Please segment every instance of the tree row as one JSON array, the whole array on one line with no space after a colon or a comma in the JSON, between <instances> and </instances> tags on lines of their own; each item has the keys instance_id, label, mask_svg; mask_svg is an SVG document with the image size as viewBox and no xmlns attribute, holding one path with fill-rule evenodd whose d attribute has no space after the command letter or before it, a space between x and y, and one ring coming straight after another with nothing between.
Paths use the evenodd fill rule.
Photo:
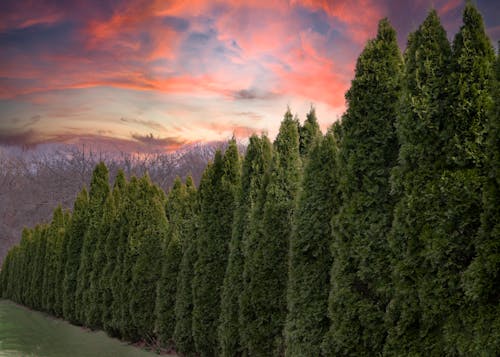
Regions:
<instances>
[{"instance_id":1,"label":"tree row","mask_svg":"<svg viewBox=\"0 0 500 357\"><path fill-rule=\"evenodd\" d=\"M386 19L380 21L377 36L368 42L357 61L354 79L346 95L347 109L341 119L322 136L313 108L302 126L288 109L273 144L265 135L250 137L245 155L240 155L234 140L207 165L197 189L189 177L184 183L178 178L167 195L146 177L126 179L120 171L111 189L105 164L95 167L90 187L79 194L71 213L57 208L51 223L24 230L20 245L10 250L0 273L0 295L78 324L105 331L124 340L158 343L187 356L397 356L408 355L451 356L500 355L500 63L486 34L480 13L469 1L465 6L462 26L451 44L434 9L409 39L403 56L399 50L395 31Z\"/></svg>"}]
</instances>

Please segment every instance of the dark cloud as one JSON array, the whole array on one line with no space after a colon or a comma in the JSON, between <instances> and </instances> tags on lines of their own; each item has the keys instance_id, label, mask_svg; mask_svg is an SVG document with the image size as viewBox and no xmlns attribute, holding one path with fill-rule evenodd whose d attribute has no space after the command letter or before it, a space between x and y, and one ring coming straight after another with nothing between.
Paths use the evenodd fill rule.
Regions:
<instances>
[{"instance_id":1,"label":"dark cloud","mask_svg":"<svg viewBox=\"0 0 500 357\"><path fill-rule=\"evenodd\" d=\"M120 121L125 123L136 124L155 130L164 131L166 130L165 127L158 123L152 120L148 120L133 118L127 118L124 117L120 118Z\"/></svg>"},{"instance_id":2,"label":"dark cloud","mask_svg":"<svg viewBox=\"0 0 500 357\"><path fill-rule=\"evenodd\" d=\"M268 99L272 99L276 97L276 93L266 92L261 92L255 89L242 89L244 90L240 90L233 93L233 97L238 100L243 100Z\"/></svg>"},{"instance_id":3,"label":"dark cloud","mask_svg":"<svg viewBox=\"0 0 500 357\"><path fill-rule=\"evenodd\" d=\"M37 133L33 130L27 130L22 132L6 131L0 131L0 145L12 146L27 147L33 147L37 145Z\"/></svg>"},{"instance_id":4,"label":"dark cloud","mask_svg":"<svg viewBox=\"0 0 500 357\"><path fill-rule=\"evenodd\" d=\"M166 16L162 18L162 23L168 27L172 28L173 29L178 32L184 32L188 30L189 28L189 21L180 17L170 16Z\"/></svg>"},{"instance_id":5,"label":"dark cloud","mask_svg":"<svg viewBox=\"0 0 500 357\"><path fill-rule=\"evenodd\" d=\"M14 146L29 149L36 149L39 145L51 144L84 145L95 150L110 152L164 152L176 150L188 142L175 138L156 138L152 134L148 135L133 134L131 139L123 139L110 136L112 133L105 131L99 131L98 134L81 134L69 132L65 133L44 136L39 132L33 129L21 131L0 131L0 146Z\"/></svg>"},{"instance_id":6,"label":"dark cloud","mask_svg":"<svg viewBox=\"0 0 500 357\"><path fill-rule=\"evenodd\" d=\"M187 143L186 141L175 137L164 137L166 138L154 137L151 133L147 135L136 134L132 134L131 137L135 140L149 147L158 147L162 148L179 147Z\"/></svg>"}]
</instances>

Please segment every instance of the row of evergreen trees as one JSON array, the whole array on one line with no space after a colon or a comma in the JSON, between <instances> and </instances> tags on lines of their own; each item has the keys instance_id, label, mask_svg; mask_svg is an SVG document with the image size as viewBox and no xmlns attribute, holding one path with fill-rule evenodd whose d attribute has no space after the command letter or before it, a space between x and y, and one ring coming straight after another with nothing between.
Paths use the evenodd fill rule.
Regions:
<instances>
[{"instance_id":1,"label":"row of evergreen trees","mask_svg":"<svg viewBox=\"0 0 500 357\"><path fill-rule=\"evenodd\" d=\"M369 356L377 355L488 356L500 355L500 63L484 31L482 17L469 2L463 13L463 25L451 45L434 9L409 39L404 57L399 52L395 32L387 20L380 21L377 37L369 42L357 61L354 81L346 95L348 110L322 137L313 109L302 127L288 110L273 145L266 136L252 136L243 159L232 140L224 154L219 150L205 171L197 190L189 177L184 184L177 179L167 196L146 177L126 179L121 171L109 189L107 168L101 163L94 172L88 195L84 189L78 196L71 214L58 207L50 224L24 230L20 245L10 251L1 270L0 287L2 296L91 328L102 328L111 335L133 341L144 340L174 347L181 355L222 356Z\"/></svg>"}]
</instances>

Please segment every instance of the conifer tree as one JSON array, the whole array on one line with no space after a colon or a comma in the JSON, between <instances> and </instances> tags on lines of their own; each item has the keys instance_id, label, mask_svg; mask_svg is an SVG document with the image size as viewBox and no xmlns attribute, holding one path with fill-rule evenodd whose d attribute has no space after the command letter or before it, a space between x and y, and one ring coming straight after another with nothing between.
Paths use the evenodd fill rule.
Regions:
<instances>
[{"instance_id":1,"label":"conifer tree","mask_svg":"<svg viewBox=\"0 0 500 357\"><path fill-rule=\"evenodd\" d=\"M99 229L97 233L96 246L92 259L93 259L92 264L93 268L90 274L89 295L89 300L93 302L88 308L86 312L87 320L88 325L98 328L102 327L102 318L107 307L104 302L104 287L103 281L104 268L106 265L106 246L114 216L114 204L111 192L109 192L103 207L101 219L99 225Z\"/></svg>"},{"instance_id":2,"label":"conifer tree","mask_svg":"<svg viewBox=\"0 0 500 357\"><path fill-rule=\"evenodd\" d=\"M65 225L64 218L64 214L61 206L58 206L54 212L52 221L49 228L46 248L45 263L43 282L43 306L44 310L51 314L55 314L56 310L56 303L57 283L56 279L59 268L58 264L62 253L62 243L64 235L64 229Z\"/></svg>"},{"instance_id":3,"label":"conifer tree","mask_svg":"<svg viewBox=\"0 0 500 357\"><path fill-rule=\"evenodd\" d=\"M428 227L429 217L438 215L440 208L436 206L437 199L432 196L432 188L439 179L446 164L446 154L444 150L446 135L443 131L446 125L448 98L448 88L447 83L450 72L451 49L445 31L441 25L436 11L432 10L417 31L409 36L405 59L404 85L400 111L396 125L400 144L399 161L392 173L392 188L399 201L395 207L393 224L389 237L392 257L394 292L388 311L389 334L385 349L386 353L393 355L419 353L432 354L427 348L437 343L431 341L436 335L429 323L434 323L424 319L420 312L420 296L425 296L426 284L435 278L432 274L427 275L428 266L424 264L421 235ZM416 281L416 276L426 276L422 281Z\"/></svg>"},{"instance_id":4,"label":"conifer tree","mask_svg":"<svg viewBox=\"0 0 500 357\"><path fill-rule=\"evenodd\" d=\"M498 284L500 280L500 207L500 150L500 56L498 53L495 65L495 78L492 82L491 94L494 102L490 112L488 124L488 133L486 145L486 181L484 186L482 199L483 205L483 212L481 216L481 227L475 241L476 256L467 270L465 276L465 293L471 304L470 314L467 318L467 323L473 332L472 344L467 352L473 355L500 355L500 303L498 299L500 295L500 288Z\"/></svg>"},{"instance_id":5,"label":"conifer tree","mask_svg":"<svg viewBox=\"0 0 500 357\"><path fill-rule=\"evenodd\" d=\"M187 356L195 355L196 350L192 333L192 311L193 307L192 288L192 282L194 275L194 265L197 259L197 246L199 209L198 193L190 176L186 181L186 188L188 196L188 201L191 208L191 212L186 223L186 234L182 241L182 258L180 263L176 293L175 308L175 319L174 340L177 351ZM212 165L209 163L206 168L202 177L199 190L203 190L208 183L208 167Z\"/></svg>"},{"instance_id":6,"label":"conifer tree","mask_svg":"<svg viewBox=\"0 0 500 357\"><path fill-rule=\"evenodd\" d=\"M34 263L34 270L31 285L33 291L34 301L33 307L38 310L40 310L44 307L42 306L43 290L43 281L45 266L45 255L46 251L47 239L48 225L38 225L35 229L35 234L37 238L38 243L36 249L36 257Z\"/></svg>"},{"instance_id":7,"label":"conifer tree","mask_svg":"<svg viewBox=\"0 0 500 357\"><path fill-rule=\"evenodd\" d=\"M317 139L322 136L321 131L319 125L317 121L316 113L314 107L311 107L309 112L303 125L299 126L300 148L300 153L303 158L307 157L309 151Z\"/></svg>"},{"instance_id":8,"label":"conifer tree","mask_svg":"<svg viewBox=\"0 0 500 357\"><path fill-rule=\"evenodd\" d=\"M160 340L164 344L171 343L175 326L175 304L177 284L177 278L182 257L182 241L186 235L188 220L191 213L191 209L188 194L186 187L182 182L178 176L167 198L166 213L169 224L168 233L164 250L162 273L157 288L156 313L156 331Z\"/></svg>"},{"instance_id":9,"label":"conifer tree","mask_svg":"<svg viewBox=\"0 0 500 357\"><path fill-rule=\"evenodd\" d=\"M65 319L73 323L80 322L76 315L76 310L75 301L77 285L77 278L84 236L87 228L88 216L88 195L85 187L78 195L75 201L71 220L67 232L67 242L66 255L67 255L64 272L63 289L63 315Z\"/></svg>"},{"instance_id":10,"label":"conifer tree","mask_svg":"<svg viewBox=\"0 0 500 357\"><path fill-rule=\"evenodd\" d=\"M89 200L88 227L85 233L81 254L81 259L78 272L75 305L78 321L90 327L94 327L96 323L87 312L94 308L95 301L93 301L90 291L90 278L94 267L93 265L94 255L99 237L104 205L109 193L109 185L108 170L104 163L100 162L94 169L90 185Z\"/></svg>"},{"instance_id":11,"label":"conifer tree","mask_svg":"<svg viewBox=\"0 0 500 357\"><path fill-rule=\"evenodd\" d=\"M390 194L389 178L391 168L395 165L399 149L394 128L400 91L400 75L402 61L397 42L396 33L386 18L379 22L377 37L368 42L357 62L354 81L346 95L348 108L342 120L342 139L339 151L339 188L343 202L332 222L333 241L332 250L333 259L331 292L329 300L329 312L332 323L325 340L324 351L326 355L345 355L368 356L380 354L385 341L384 314L390 296L389 251L387 236L391 226L394 201Z\"/></svg>"},{"instance_id":12,"label":"conifer tree","mask_svg":"<svg viewBox=\"0 0 500 357\"><path fill-rule=\"evenodd\" d=\"M123 170L119 170L115 179L112 195L109 199L112 203L107 203L112 208L110 229L104 249L105 253L105 264L100 283L103 295L102 300L104 306L102 319L103 327L108 334L112 336L118 335L118 327L116 323L116 308L118 301L118 296L114 297L118 293L117 288L119 284L118 275L115 275L115 270L120 261L119 258L122 248L120 243L121 232L125 225L123 207L125 199L126 189L127 182Z\"/></svg>"},{"instance_id":13,"label":"conifer tree","mask_svg":"<svg viewBox=\"0 0 500 357\"><path fill-rule=\"evenodd\" d=\"M140 220L140 214L137 203L141 198L141 193L139 180L135 177L131 177L124 198L124 202L122 210L124 223L121 228L120 233L119 244L117 250L118 257L113 279L117 283L113 289L113 307L114 323L117 328L118 334L125 340L137 339L137 333L134 327L130 310L130 299L132 287L132 269L135 264L135 249L131 249L131 244L130 239L135 230L139 226Z\"/></svg>"},{"instance_id":14,"label":"conifer tree","mask_svg":"<svg viewBox=\"0 0 500 357\"><path fill-rule=\"evenodd\" d=\"M287 291L287 301L288 313L286 323L286 356L320 356L322 340L330 325L330 321L327 314L330 279L330 268L332 264L332 256L330 251L331 233L331 217L337 212L340 205L340 200L337 185L336 157L337 153L337 140L339 127L337 124L335 137L332 128L324 138L319 138L312 144L304 171L304 177L298 197L298 205L294 222L295 229L291 236L290 247L289 273Z\"/></svg>"},{"instance_id":15,"label":"conifer tree","mask_svg":"<svg viewBox=\"0 0 500 357\"><path fill-rule=\"evenodd\" d=\"M243 347L250 356L278 356L283 354L284 350L283 332L286 315L286 291L288 264L288 248L292 225L292 219L295 209L295 198L300 180L301 167L300 160L298 126L297 121L288 110L285 115L274 143L274 153L272 163L263 188L265 195L262 199L264 203L257 205L257 210L262 209L262 213L255 212L252 217L251 227L254 231L245 246L244 283L240 305L240 324L242 328L242 341Z\"/></svg>"},{"instance_id":16,"label":"conifer tree","mask_svg":"<svg viewBox=\"0 0 500 357\"><path fill-rule=\"evenodd\" d=\"M235 140L231 140L224 156L219 150L215 155L213 166L209 167L209 183L204 191L200 191L200 233L197 244L197 260L195 266L193 284L193 335L197 351L203 356L216 356L218 347L217 338L217 330L220 313L221 290L227 263L229 241L231 236L237 188L240 183L241 173L239 154Z\"/></svg>"},{"instance_id":17,"label":"conifer tree","mask_svg":"<svg viewBox=\"0 0 500 357\"><path fill-rule=\"evenodd\" d=\"M130 227L129 236L129 248L133 257L130 261L134 262L131 273L131 284L129 288L129 310L136 336L131 336L133 340L141 338L151 341L154 336L156 285L160 277L161 271L162 247L165 242L168 226L164 208L164 198L146 175L139 180L139 197L135 203L139 215L134 225Z\"/></svg>"},{"instance_id":18,"label":"conifer tree","mask_svg":"<svg viewBox=\"0 0 500 357\"><path fill-rule=\"evenodd\" d=\"M244 261L242 247L243 241L249 233L249 225L250 215L255 205L261 188L264 175L268 168L272 154L272 146L266 136L260 137L253 135L249 138L249 143L243 163L241 185L239 189L235 213L227 267L224 279L221 298L221 313L219 325L219 347L221 356L236 356L242 353L239 330L239 296L243 287L242 275Z\"/></svg>"}]
</instances>

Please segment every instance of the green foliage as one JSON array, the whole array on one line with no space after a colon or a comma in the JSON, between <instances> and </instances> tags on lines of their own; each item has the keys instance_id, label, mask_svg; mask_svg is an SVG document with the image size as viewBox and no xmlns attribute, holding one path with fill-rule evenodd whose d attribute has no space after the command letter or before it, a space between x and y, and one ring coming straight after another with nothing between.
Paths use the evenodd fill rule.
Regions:
<instances>
[{"instance_id":1,"label":"green foliage","mask_svg":"<svg viewBox=\"0 0 500 357\"><path fill-rule=\"evenodd\" d=\"M482 202L483 212L481 216L481 224L479 232L474 241L476 255L465 273L464 283L466 296L471 304L467 324L473 330L473 338L469 340L471 344L468 351L470 354L483 355L500 355L500 303L498 299L500 295L500 288L498 284L500 278L500 145L500 55L497 55L495 67L495 76L491 88L491 93L494 103L490 111L489 116L485 158L486 179L482 194Z\"/></svg>"},{"instance_id":2,"label":"green foliage","mask_svg":"<svg viewBox=\"0 0 500 357\"><path fill-rule=\"evenodd\" d=\"M400 90L402 60L397 43L396 34L387 19L380 21L376 38L368 42L357 62L355 76L350 89L347 93L348 108L342 120L342 137L339 149L339 188L343 204L332 220L333 241L332 246L333 261L331 294L329 300L329 314L332 322L329 332L325 338L324 351L325 355L345 355L368 356L381 354L387 331L384 325L384 313L390 297L389 251L387 236L391 226L394 201L390 194L389 178L391 169L395 164L399 148L394 127Z\"/></svg>"},{"instance_id":3,"label":"green foliage","mask_svg":"<svg viewBox=\"0 0 500 357\"><path fill-rule=\"evenodd\" d=\"M304 172L304 177L298 197L298 206L295 214L294 227L290 242L290 251L287 293L287 302L288 312L285 331L286 339L286 356L321 356L321 342L330 325L327 312L330 280L330 268L332 264L332 257L330 252L331 232L331 218L338 209L340 201L337 185L338 180L336 166L337 145L336 138L339 130L337 125L337 134L329 131L323 139L320 138L312 145Z\"/></svg>"},{"instance_id":4,"label":"green foliage","mask_svg":"<svg viewBox=\"0 0 500 357\"><path fill-rule=\"evenodd\" d=\"M97 316L92 313L97 302L93 299L90 288L91 277L94 266L93 267L94 256L101 232L101 224L105 202L109 194L109 185L108 170L104 163L100 162L95 168L92 177L90 186L89 199L88 224L84 237L81 254L81 258L77 278L77 287L75 301L76 317L79 322L93 328L100 323Z\"/></svg>"},{"instance_id":5,"label":"green foliage","mask_svg":"<svg viewBox=\"0 0 500 357\"><path fill-rule=\"evenodd\" d=\"M61 205L54 212L52 221L48 230L44 267L43 286L43 297L42 304L45 311L56 315L61 312L63 306L56 306L56 294L60 291L56 290L58 285L56 280L60 266L60 257L62 254L62 241L63 243L65 224L64 219L64 215Z\"/></svg>"},{"instance_id":6,"label":"green foliage","mask_svg":"<svg viewBox=\"0 0 500 357\"><path fill-rule=\"evenodd\" d=\"M451 50L445 31L441 25L437 13L433 10L416 32L410 35L405 56L405 83L402 99L402 109L398 117L397 130L401 145L398 165L393 169L392 185L400 200L396 206L390 240L393 258L393 270L394 290L392 302L388 309L389 335L385 351L390 354L404 354L424 350L423 340L419 335L423 323L419 316L419 295L423 295L423 288L414 285L415 273L424 269L423 260L419 250L424 249L418 236L428 229L429 218L436 220L442 207L436 207L437 191L440 184L442 170L446 165L446 157L443 151L446 136L443 132L446 122L446 109L448 98L446 82L449 78Z\"/></svg>"},{"instance_id":7,"label":"green foliage","mask_svg":"<svg viewBox=\"0 0 500 357\"><path fill-rule=\"evenodd\" d=\"M238 190L231 241L230 240L228 262L222 289L221 302L221 310L218 333L220 354L224 356L236 356L242 353L239 330L239 296L243 287L243 279L242 281L244 259L242 246L250 233L249 228L250 215L256 204L259 193L261 189L263 177L268 168L272 154L272 147L267 137L260 138L254 135L249 138L249 143L242 167L242 175L241 184Z\"/></svg>"},{"instance_id":8,"label":"green foliage","mask_svg":"<svg viewBox=\"0 0 500 357\"><path fill-rule=\"evenodd\" d=\"M139 196L135 203L138 216L134 225L130 225L129 238L129 248L133 263L131 281L129 288L129 310L136 336L132 340L143 338L150 342L154 336L156 289L156 284L160 277L162 258L162 247L165 243L168 225L164 209L164 196L159 194L157 188L152 185L147 175L139 180Z\"/></svg>"},{"instance_id":9,"label":"green foliage","mask_svg":"<svg viewBox=\"0 0 500 357\"><path fill-rule=\"evenodd\" d=\"M125 228L126 223L124 219L124 206L127 184L125 176L122 170L119 170L116 177L111 197L107 199L107 204L112 211L106 214L111 217L110 229L104 249L105 255L105 264L100 282L102 293L102 300L103 308L102 323L106 332L112 336L118 335L118 326L117 322L118 316L117 311L120 309L116 306L119 300L119 295L118 287L120 286L119 273L115 274L115 269L119 269L119 265L123 252L123 242L120 240L122 232Z\"/></svg>"},{"instance_id":10,"label":"green foliage","mask_svg":"<svg viewBox=\"0 0 500 357\"><path fill-rule=\"evenodd\" d=\"M191 213L186 223L186 234L182 241L182 258L180 263L176 293L175 308L175 319L174 338L176 350L184 355L189 356L194 356L196 351L192 331L192 318L193 304L192 283L194 275L194 266L197 259L197 243L199 228L199 207L198 194L190 177L186 181L186 187L188 195L188 199L191 209ZM208 166L201 180L199 191L208 184Z\"/></svg>"},{"instance_id":11,"label":"green foliage","mask_svg":"<svg viewBox=\"0 0 500 357\"><path fill-rule=\"evenodd\" d=\"M322 136L321 131L319 125L317 121L316 113L314 107L311 107L309 112L303 125L299 127L299 149L300 153L303 158L307 157L309 152L316 140Z\"/></svg>"},{"instance_id":12,"label":"green foliage","mask_svg":"<svg viewBox=\"0 0 500 357\"><path fill-rule=\"evenodd\" d=\"M166 214L169 221L169 225L163 259L163 266L160 279L157 286L156 309L156 332L161 342L166 345L172 341L175 325L175 305L177 285L177 281L182 255L182 242L185 238L187 234L187 226L192 213L192 209L189 194L185 185L181 182L180 178L176 178L173 187L168 195L166 207Z\"/></svg>"},{"instance_id":13,"label":"green foliage","mask_svg":"<svg viewBox=\"0 0 500 357\"><path fill-rule=\"evenodd\" d=\"M203 356L216 356L218 347L217 333L220 311L221 290L227 263L229 241L231 236L237 189L240 182L241 171L239 155L236 142L232 139L224 155L219 151L216 152L213 165L209 166L206 179L207 183L200 191L200 229L197 244L197 259L194 267L193 290L193 336L197 351Z\"/></svg>"},{"instance_id":14,"label":"green foliage","mask_svg":"<svg viewBox=\"0 0 500 357\"><path fill-rule=\"evenodd\" d=\"M295 196L299 185L301 168L299 146L298 123L287 110L281 125L280 130L274 143L275 152L268 175L267 182L263 187L265 195L261 197L262 203L257 205L251 220L252 233L245 246L244 283L240 305L240 323L242 327L242 345L249 355L256 356L277 356L283 354L284 350L283 330L286 316L286 293L288 248L295 205Z\"/></svg>"},{"instance_id":15,"label":"green foliage","mask_svg":"<svg viewBox=\"0 0 500 357\"><path fill-rule=\"evenodd\" d=\"M64 318L73 323L79 322L76 313L76 304L75 300L76 296L78 269L79 269L81 252L85 233L87 228L88 218L88 195L86 190L83 188L75 200L72 217L66 232L67 236L66 259L63 283L63 314ZM44 249L40 247L39 250ZM39 254L44 254L40 252Z\"/></svg>"}]
</instances>

